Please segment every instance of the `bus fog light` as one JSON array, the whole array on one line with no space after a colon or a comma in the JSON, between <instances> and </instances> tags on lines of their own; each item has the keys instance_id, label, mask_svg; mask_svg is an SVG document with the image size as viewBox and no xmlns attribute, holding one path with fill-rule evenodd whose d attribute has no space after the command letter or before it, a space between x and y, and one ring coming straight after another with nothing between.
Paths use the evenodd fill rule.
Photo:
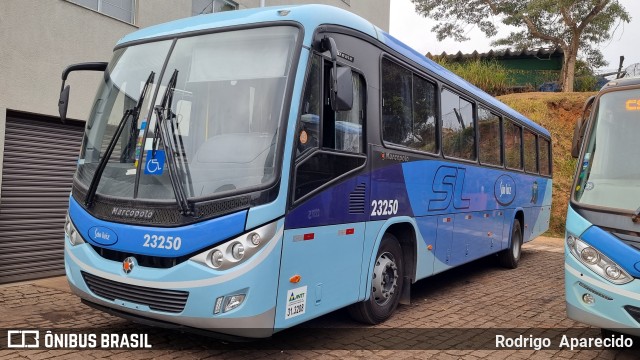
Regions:
<instances>
[{"instance_id":1,"label":"bus fog light","mask_svg":"<svg viewBox=\"0 0 640 360\"><path fill-rule=\"evenodd\" d=\"M619 268L615 266L610 266L612 265L608 266L607 266L605 270L605 273L609 278L614 279L614 280L619 278L621 274L621 272Z\"/></svg>"},{"instance_id":2,"label":"bus fog light","mask_svg":"<svg viewBox=\"0 0 640 360\"><path fill-rule=\"evenodd\" d=\"M237 243L232 246L232 251L231 251L233 258L237 260L241 260L244 256L245 249L243 245L241 243Z\"/></svg>"},{"instance_id":3,"label":"bus fog light","mask_svg":"<svg viewBox=\"0 0 640 360\"><path fill-rule=\"evenodd\" d=\"M595 299L591 294L585 293L584 295L583 293L582 299L585 304L591 305L595 303Z\"/></svg>"},{"instance_id":4,"label":"bus fog light","mask_svg":"<svg viewBox=\"0 0 640 360\"><path fill-rule=\"evenodd\" d=\"M214 314L218 314L220 313L222 309L222 305L223 303L224 297L218 297L215 302L214 310Z\"/></svg>"},{"instance_id":5,"label":"bus fog light","mask_svg":"<svg viewBox=\"0 0 640 360\"><path fill-rule=\"evenodd\" d=\"M224 309L223 312L227 312L232 310L238 307L242 304L245 299L245 295L243 294L239 294L235 295L227 296L225 299Z\"/></svg>"},{"instance_id":6,"label":"bus fog light","mask_svg":"<svg viewBox=\"0 0 640 360\"><path fill-rule=\"evenodd\" d=\"M255 246L256 246L260 245L261 241L261 239L260 235L256 233L252 233L249 237L250 238L250 242Z\"/></svg>"},{"instance_id":7,"label":"bus fog light","mask_svg":"<svg viewBox=\"0 0 640 360\"><path fill-rule=\"evenodd\" d=\"M593 248L591 247L587 247L582 250L580 255L581 255L582 260L589 264L594 264L598 263L599 259L599 255L597 251Z\"/></svg>"},{"instance_id":8,"label":"bus fog light","mask_svg":"<svg viewBox=\"0 0 640 360\"><path fill-rule=\"evenodd\" d=\"M210 257L210 261L211 263L214 268L218 268L222 265L224 261L224 257L222 252L220 250L216 250L211 253Z\"/></svg>"}]
</instances>

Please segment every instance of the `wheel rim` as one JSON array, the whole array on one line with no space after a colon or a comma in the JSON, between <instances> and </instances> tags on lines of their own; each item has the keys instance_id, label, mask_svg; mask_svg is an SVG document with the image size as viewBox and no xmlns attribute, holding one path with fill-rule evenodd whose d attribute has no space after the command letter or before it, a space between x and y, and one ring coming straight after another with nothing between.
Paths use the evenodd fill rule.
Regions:
<instances>
[{"instance_id":1,"label":"wheel rim","mask_svg":"<svg viewBox=\"0 0 640 360\"><path fill-rule=\"evenodd\" d=\"M392 254L385 252L379 256L374 267L372 286L372 295L377 305L382 306L386 305L393 297L397 289L398 275L397 266L394 258Z\"/></svg>"}]
</instances>

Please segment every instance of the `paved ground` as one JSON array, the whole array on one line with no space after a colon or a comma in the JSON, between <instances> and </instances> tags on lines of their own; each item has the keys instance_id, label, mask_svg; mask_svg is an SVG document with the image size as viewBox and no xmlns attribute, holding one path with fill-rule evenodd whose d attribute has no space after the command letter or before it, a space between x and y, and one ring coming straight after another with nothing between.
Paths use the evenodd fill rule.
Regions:
<instances>
[{"instance_id":1,"label":"paved ground","mask_svg":"<svg viewBox=\"0 0 640 360\"><path fill-rule=\"evenodd\" d=\"M483 259L417 283L412 288L412 305L401 306L389 321L372 329L354 324L345 311L337 311L298 327L281 332L267 342L248 344L230 344L195 335L137 325L88 308L70 293L64 277L0 286L0 329L49 329L58 330L79 329L96 333L109 333L114 329L151 333L153 350L45 350L15 351L0 344L0 360L22 358L34 360L52 358L92 359L97 358L117 359L232 358L353 358L382 359L392 358L477 359L640 359L640 350L516 350L450 350L458 343L478 335L488 334L492 337L502 329L517 328L547 329L587 336L598 334L597 329L589 329L566 318L564 306L562 239L540 238L524 246L520 268L513 270L504 270L495 266L492 258ZM432 350L435 348L450 348L446 350Z\"/></svg>"}]
</instances>

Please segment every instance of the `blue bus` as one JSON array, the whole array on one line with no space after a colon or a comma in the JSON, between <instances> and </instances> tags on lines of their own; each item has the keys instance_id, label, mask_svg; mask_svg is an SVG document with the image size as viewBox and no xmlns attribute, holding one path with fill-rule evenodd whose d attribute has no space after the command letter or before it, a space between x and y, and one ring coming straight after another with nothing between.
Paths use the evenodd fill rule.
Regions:
<instances>
[{"instance_id":1,"label":"blue bus","mask_svg":"<svg viewBox=\"0 0 640 360\"><path fill-rule=\"evenodd\" d=\"M119 40L110 63L73 64L63 72L63 80L75 70L105 71L88 120L70 200L65 239L66 273L73 291L88 305L135 321L201 329L232 336L263 337L348 305L353 318L373 325L389 318L399 303L409 303L411 283L479 258L496 254L502 266L516 268L523 244L548 229L551 198L551 144L549 132L352 13L323 5L260 8L193 17L139 30ZM70 89L63 82L60 104L61 118L65 118Z\"/></svg>"},{"instance_id":2,"label":"blue bus","mask_svg":"<svg viewBox=\"0 0 640 360\"><path fill-rule=\"evenodd\" d=\"M637 138L640 133L640 78L624 78L608 82L598 94L588 99L581 118L575 126L572 154L578 160L566 222L565 266L565 285L567 313L571 319L602 328L604 334L618 331L640 336L640 250L640 164L637 160L640 153Z\"/></svg>"}]
</instances>

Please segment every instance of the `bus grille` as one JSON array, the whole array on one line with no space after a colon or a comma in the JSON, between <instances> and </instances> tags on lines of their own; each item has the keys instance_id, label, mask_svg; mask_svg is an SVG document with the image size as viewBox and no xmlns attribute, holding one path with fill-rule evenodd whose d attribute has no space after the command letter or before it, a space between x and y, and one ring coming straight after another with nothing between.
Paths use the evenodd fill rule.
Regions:
<instances>
[{"instance_id":1,"label":"bus grille","mask_svg":"<svg viewBox=\"0 0 640 360\"><path fill-rule=\"evenodd\" d=\"M349 214L364 214L365 203L366 191L366 183L362 183L355 187L353 192L350 193L349 200Z\"/></svg>"},{"instance_id":2,"label":"bus grille","mask_svg":"<svg viewBox=\"0 0 640 360\"><path fill-rule=\"evenodd\" d=\"M88 273L82 272L84 280L90 290L97 296L113 301L120 300L148 306L151 310L174 313L178 313L182 312L186 304L189 293L186 291L168 290L137 286L105 279Z\"/></svg>"}]
</instances>

